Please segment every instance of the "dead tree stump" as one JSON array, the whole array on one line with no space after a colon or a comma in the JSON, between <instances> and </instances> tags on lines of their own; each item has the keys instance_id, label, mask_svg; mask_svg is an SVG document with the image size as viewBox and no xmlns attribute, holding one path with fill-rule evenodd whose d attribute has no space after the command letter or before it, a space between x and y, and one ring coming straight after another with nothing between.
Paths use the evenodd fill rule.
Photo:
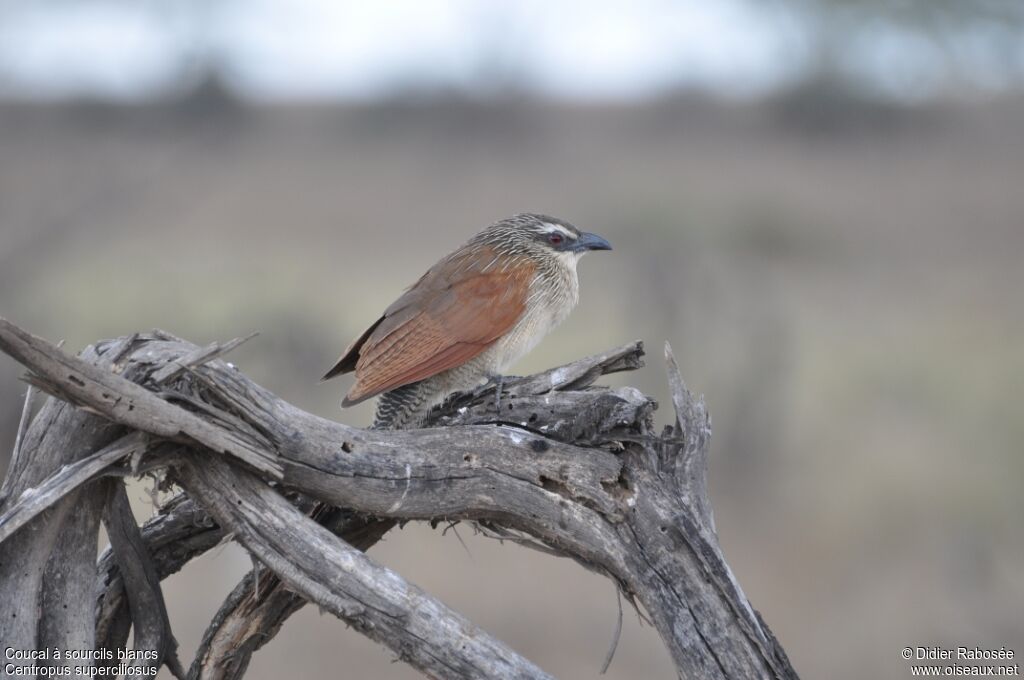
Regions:
<instances>
[{"instance_id":1,"label":"dead tree stump","mask_svg":"<svg viewBox=\"0 0 1024 680\"><path fill-rule=\"evenodd\" d=\"M25 365L29 384L51 395L22 434L0 496L0 648L94 650L87 662L139 678L165 664L179 678L239 678L255 652L307 601L329 611L431 678L547 678L547 674L460 615L363 553L397 521L472 521L492 534L564 556L608 577L656 626L682 678L797 678L784 652L741 589L719 549L706 483L711 424L703 403L687 390L665 345L675 422L659 433L652 422L656 403L635 389L595 386L601 375L642 367L643 346L639 341L532 376L506 381L499 414L490 388L458 396L436 411L425 429L390 432L357 429L307 413L283 401L219 358L239 341L200 347L159 331L99 342L75 357L0 318L0 349ZM179 662L159 582L229 535L249 551L258 565L226 598L188 669ZM121 479L154 470L182 492L141 528L132 519ZM112 544L97 562L95 548L100 521L108 530ZM118 660L132 628L135 660Z\"/></svg>"}]
</instances>

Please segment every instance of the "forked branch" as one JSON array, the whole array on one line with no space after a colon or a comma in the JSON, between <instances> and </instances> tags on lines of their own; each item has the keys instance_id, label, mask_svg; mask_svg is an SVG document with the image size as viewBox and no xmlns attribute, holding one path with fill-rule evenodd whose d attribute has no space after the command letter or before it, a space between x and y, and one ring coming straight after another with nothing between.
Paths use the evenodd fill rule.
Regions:
<instances>
[{"instance_id":1,"label":"forked branch","mask_svg":"<svg viewBox=\"0 0 1024 680\"><path fill-rule=\"evenodd\" d=\"M138 541L149 554L152 576L129 578L108 555L100 559L100 600L95 619L77 608L71 619L89 646L123 647L130 623L139 626L137 600L155 597L153 585L229 534L257 559L268 589L284 583L286 596L265 589L251 607L234 592L219 612L190 677L240 677L259 642L239 632L247 621L263 636L273 635L304 598L335 614L429 676L448 678L547 678L543 672L458 614L359 551L374 540L358 533L358 525L385 530L393 520L479 521L508 535L526 538L612 578L626 597L644 608L672 655L681 678L795 678L795 674L780 646L747 600L719 550L705 484L710 428L704 404L687 391L668 353L676 424L663 434L653 430L654 402L633 388L613 389L592 384L604 373L641 367L642 347L638 342L536 375L505 382L499 414L490 389L460 396L433 415L433 428L395 432L361 430L315 416L284 402L217 357L226 346L201 348L159 332L99 343L76 358L0 319L0 348L28 367L30 383L53 396L33 421L22 443L33 463L12 470L0 508L0 555L16 542L36 560L50 564L95 539L95 522L71 522L66 503L77 495L116 500L97 478L159 468L186 492L143 528ZM57 573L30 580L0 561L0 601L12 596L22 618L17 624L0 620L0 637L29 649L55 639L46 631L61 617L34 604L52 600ZM346 521L309 517L310 499L338 508ZM173 639L152 616L149 625L166 659L172 658ZM76 572L70 588L91 593L97 569L88 578ZM80 446L65 446L76 427Z\"/></svg>"}]
</instances>

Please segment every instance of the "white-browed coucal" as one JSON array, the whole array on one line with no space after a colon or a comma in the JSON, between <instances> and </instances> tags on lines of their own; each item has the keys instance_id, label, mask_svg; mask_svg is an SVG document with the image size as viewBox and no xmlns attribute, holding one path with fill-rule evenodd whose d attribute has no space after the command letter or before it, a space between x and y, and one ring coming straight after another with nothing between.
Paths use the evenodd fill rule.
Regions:
<instances>
[{"instance_id":1,"label":"white-browed coucal","mask_svg":"<svg viewBox=\"0 0 1024 680\"><path fill-rule=\"evenodd\" d=\"M342 403L343 408L380 395L373 427L391 429L418 425L431 408L456 391L474 388L486 379L498 378L507 367L524 355L569 314L578 301L577 262L589 250L611 250L610 244L603 237L580 231L564 220L537 214L519 214L490 225L432 267L353 342L323 379L354 371L356 380Z\"/></svg>"}]
</instances>

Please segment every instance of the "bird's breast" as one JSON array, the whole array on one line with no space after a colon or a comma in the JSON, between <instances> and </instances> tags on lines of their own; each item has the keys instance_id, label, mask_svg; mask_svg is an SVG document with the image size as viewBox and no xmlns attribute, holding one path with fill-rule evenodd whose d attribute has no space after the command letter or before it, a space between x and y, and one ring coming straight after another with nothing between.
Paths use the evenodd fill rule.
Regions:
<instances>
[{"instance_id":1,"label":"bird's breast","mask_svg":"<svg viewBox=\"0 0 1024 680\"><path fill-rule=\"evenodd\" d=\"M530 287L529 297L523 315L513 328L495 344L490 371L494 373L502 373L536 346L543 338L569 315L578 301L578 281L574 267L552 272L539 272Z\"/></svg>"}]
</instances>

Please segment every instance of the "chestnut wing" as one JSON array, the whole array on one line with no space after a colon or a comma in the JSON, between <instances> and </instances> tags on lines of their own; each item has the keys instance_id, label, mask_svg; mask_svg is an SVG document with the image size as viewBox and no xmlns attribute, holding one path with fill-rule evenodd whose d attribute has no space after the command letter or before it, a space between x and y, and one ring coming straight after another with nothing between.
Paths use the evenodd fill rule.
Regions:
<instances>
[{"instance_id":1,"label":"chestnut wing","mask_svg":"<svg viewBox=\"0 0 1024 680\"><path fill-rule=\"evenodd\" d=\"M342 403L348 406L401 386L424 379L465 363L482 353L515 325L523 314L535 267L525 262L505 268L495 267L495 253L489 249L478 249L474 256L448 257L433 268L389 308L384 315L351 346L325 378L352 370L356 370L356 382Z\"/></svg>"}]
</instances>

